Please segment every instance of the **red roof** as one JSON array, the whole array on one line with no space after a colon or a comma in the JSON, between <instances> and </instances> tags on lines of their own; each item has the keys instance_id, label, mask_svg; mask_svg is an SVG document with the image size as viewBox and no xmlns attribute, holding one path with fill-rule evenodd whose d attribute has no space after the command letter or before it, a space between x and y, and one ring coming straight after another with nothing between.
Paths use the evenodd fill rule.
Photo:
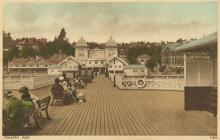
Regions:
<instances>
[{"instance_id":1,"label":"red roof","mask_svg":"<svg viewBox=\"0 0 220 140\"><path fill-rule=\"evenodd\" d=\"M25 39L20 39L15 43L18 45L31 45L40 43L41 44L46 44L47 43L47 39L43 38L38 39L32 38L23 38Z\"/></svg>"},{"instance_id":2,"label":"red roof","mask_svg":"<svg viewBox=\"0 0 220 140\"><path fill-rule=\"evenodd\" d=\"M35 64L45 64L49 65L54 64L58 64L60 61L56 59L45 59L41 58L40 60L36 60L35 58L25 58L27 59L21 58L15 58L17 59L13 59L10 63L11 64L15 64L16 66L16 64L20 65Z\"/></svg>"}]
</instances>

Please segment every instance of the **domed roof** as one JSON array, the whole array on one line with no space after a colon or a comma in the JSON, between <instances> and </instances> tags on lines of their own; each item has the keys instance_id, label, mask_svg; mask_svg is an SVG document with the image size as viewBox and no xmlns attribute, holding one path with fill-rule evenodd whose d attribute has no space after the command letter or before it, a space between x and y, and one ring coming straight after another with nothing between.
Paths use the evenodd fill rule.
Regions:
<instances>
[{"instance_id":1,"label":"domed roof","mask_svg":"<svg viewBox=\"0 0 220 140\"><path fill-rule=\"evenodd\" d=\"M107 47L116 47L117 45L116 41L111 37L110 37L106 44Z\"/></svg>"},{"instance_id":2,"label":"domed roof","mask_svg":"<svg viewBox=\"0 0 220 140\"><path fill-rule=\"evenodd\" d=\"M88 45L87 46L87 41L82 37L77 41L76 46L79 47L87 47Z\"/></svg>"}]
</instances>

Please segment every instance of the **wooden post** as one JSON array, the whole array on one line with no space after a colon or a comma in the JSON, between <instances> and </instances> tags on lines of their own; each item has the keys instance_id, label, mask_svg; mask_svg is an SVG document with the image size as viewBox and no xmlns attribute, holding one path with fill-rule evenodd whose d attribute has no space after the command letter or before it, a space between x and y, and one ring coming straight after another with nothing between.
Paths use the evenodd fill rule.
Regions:
<instances>
[{"instance_id":1,"label":"wooden post","mask_svg":"<svg viewBox=\"0 0 220 140\"><path fill-rule=\"evenodd\" d=\"M186 54L184 52L184 86L186 86Z\"/></svg>"},{"instance_id":2,"label":"wooden post","mask_svg":"<svg viewBox=\"0 0 220 140\"><path fill-rule=\"evenodd\" d=\"M114 73L114 87L116 87L116 78Z\"/></svg>"}]
</instances>

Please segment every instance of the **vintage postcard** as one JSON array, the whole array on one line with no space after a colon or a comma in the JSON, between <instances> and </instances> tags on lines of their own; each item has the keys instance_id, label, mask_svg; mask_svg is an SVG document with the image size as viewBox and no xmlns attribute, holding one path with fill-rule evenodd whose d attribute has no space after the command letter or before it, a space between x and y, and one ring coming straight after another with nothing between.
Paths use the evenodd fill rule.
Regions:
<instances>
[{"instance_id":1,"label":"vintage postcard","mask_svg":"<svg viewBox=\"0 0 220 140\"><path fill-rule=\"evenodd\" d=\"M2 48L2 92L1 96L2 104L2 139L36 139L43 138L66 139L104 139L163 139L170 136L166 139L174 139L176 135L178 139L218 139L217 124L219 114L217 101L218 79L218 1L212 1L125 1L121 2L107 1L102 2L98 1L91 2L87 1L20 1L4 0L2 4ZM94 137L92 136L106 136L104 137Z\"/></svg>"}]
</instances>

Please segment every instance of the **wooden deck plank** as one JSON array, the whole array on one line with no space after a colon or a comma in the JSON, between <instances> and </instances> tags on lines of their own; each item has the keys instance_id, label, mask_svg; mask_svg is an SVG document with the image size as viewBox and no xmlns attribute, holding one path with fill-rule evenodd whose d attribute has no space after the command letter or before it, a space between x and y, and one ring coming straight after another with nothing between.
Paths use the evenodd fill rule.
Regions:
<instances>
[{"instance_id":1,"label":"wooden deck plank","mask_svg":"<svg viewBox=\"0 0 220 140\"><path fill-rule=\"evenodd\" d=\"M69 106L49 106L49 113L52 119L52 120L45 123L43 130L37 131L33 134L40 135L217 135L217 119L212 117L210 113L202 111L203 112L185 112L183 107L184 107L183 92L169 91L139 90L120 90L113 86L112 82L103 76L101 76L94 79L92 83L88 85L85 89L79 89L79 91L83 91L87 98L88 102L80 104L77 103ZM40 88L40 91L49 95L50 87L46 87L45 90ZM40 94L36 91L33 91L34 94L41 96L48 96L45 94Z\"/></svg>"}]
</instances>

